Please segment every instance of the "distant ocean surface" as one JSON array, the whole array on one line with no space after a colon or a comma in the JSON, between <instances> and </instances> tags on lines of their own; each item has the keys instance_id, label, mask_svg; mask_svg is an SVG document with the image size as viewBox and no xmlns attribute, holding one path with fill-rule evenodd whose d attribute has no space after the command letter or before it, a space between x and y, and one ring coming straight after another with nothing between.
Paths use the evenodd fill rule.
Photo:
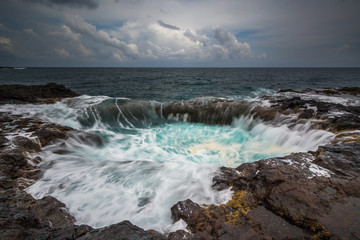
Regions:
<instances>
[{"instance_id":1,"label":"distant ocean surface","mask_svg":"<svg viewBox=\"0 0 360 240\"><path fill-rule=\"evenodd\" d=\"M244 102L250 106L270 106L269 102L257 96L270 95L281 89L330 88L352 86L360 86L360 69L255 69L135 68L31 68L27 69L0 69L0 84L42 84L53 82L64 85L82 96L51 104L10 104L0 105L0 112L7 112L71 127L82 131L74 133L68 139L43 148L39 155L43 159L39 166L43 169L41 178L26 190L37 199L50 195L65 203L70 212L76 219L78 224L88 224L96 228L128 220L144 229L154 229L164 233L186 228L186 223L181 220L174 223L171 217L170 208L179 201L189 199L199 204L220 204L229 201L232 195L231 188L220 191L212 190L212 180L221 166L236 167L243 163L274 157L284 156L293 152L315 151L319 145L328 144L335 134L324 130L312 129L310 123L305 121L294 124L289 120L298 116L290 116L274 124L263 122L250 115L234 116L231 124L210 124L188 121L187 112L165 116L162 107L172 104L193 107L202 119L210 119L212 114L226 115L231 109L221 104L224 98L233 99L235 103ZM85 141L82 132L96 133L104 140L103 145L91 145ZM200 103L213 102L219 101L215 111L204 111ZM326 101L346 102L342 96L329 96ZM33 136L25 131L7 137L11 140L17 135ZM166 103L177 100L188 100L198 98L194 101Z\"/></svg>"},{"instance_id":2,"label":"distant ocean surface","mask_svg":"<svg viewBox=\"0 0 360 240\"><path fill-rule=\"evenodd\" d=\"M297 90L309 88L326 88L356 86L360 86L360 68L29 68L25 69L0 69L0 84L42 84L53 82L64 85L77 93L95 96L102 95L113 97L123 97L140 100L154 100L159 101L186 100L198 97L208 96L229 98L246 97L269 94L273 91L290 88Z\"/></svg>"}]
</instances>

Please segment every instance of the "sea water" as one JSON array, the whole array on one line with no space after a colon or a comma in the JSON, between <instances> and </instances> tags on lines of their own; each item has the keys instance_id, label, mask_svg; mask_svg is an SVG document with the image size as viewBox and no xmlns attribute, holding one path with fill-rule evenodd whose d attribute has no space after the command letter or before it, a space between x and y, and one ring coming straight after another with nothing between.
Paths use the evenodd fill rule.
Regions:
<instances>
[{"instance_id":1,"label":"sea water","mask_svg":"<svg viewBox=\"0 0 360 240\"><path fill-rule=\"evenodd\" d=\"M210 125L171 118L164 118L155 109L165 102L190 99L207 96L234 99L246 99L252 102L258 95L273 94L278 88L310 88L314 79L320 79L315 83L320 87L324 87L328 84L335 84L334 78L344 78L343 86L360 85L354 79L359 76L359 69L337 70L318 69L313 73L297 69L187 69L23 69L0 72L0 79L5 83L39 84L51 81L64 84L69 88L85 95L50 105L2 105L0 111L12 112L71 127L83 131L100 135L103 140L103 145L86 142L80 137L81 133L74 134L68 139L43 148L40 157L44 160L40 164L42 171L41 178L26 190L36 198L50 195L65 203L71 214L75 217L78 224L87 224L97 228L127 220L143 228L167 232L185 228L185 222L174 223L171 217L170 208L179 201L189 199L199 204L220 204L229 200L232 194L231 190L216 191L212 189L212 180L221 166L236 167L241 164L271 157L282 156L295 152L314 150L320 145L331 141L333 134L326 131L310 129L310 123L291 125L285 123L271 124L262 122L249 116L235 116L231 125ZM10 71L17 71L13 75Z\"/></svg>"}]
</instances>

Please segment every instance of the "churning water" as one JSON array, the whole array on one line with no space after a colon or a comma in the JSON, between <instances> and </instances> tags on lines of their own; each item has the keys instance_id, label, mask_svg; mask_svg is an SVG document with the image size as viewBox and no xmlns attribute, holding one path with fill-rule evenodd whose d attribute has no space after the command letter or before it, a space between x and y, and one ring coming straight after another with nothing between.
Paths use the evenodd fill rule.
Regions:
<instances>
[{"instance_id":1,"label":"churning water","mask_svg":"<svg viewBox=\"0 0 360 240\"><path fill-rule=\"evenodd\" d=\"M292 152L316 150L317 146L329 142L334 136L328 132L310 129L309 123L291 125L281 121L271 125L255 120L250 116L235 116L229 125L209 125L202 123L187 122L186 114L179 118L175 115L164 117L161 111L162 102L192 99L207 96L231 99L247 99L266 94L271 94L280 89L290 88L297 89L354 86L359 86L360 69L125 69L81 68L77 69L47 68L35 68L19 70L0 70L0 80L1 84L41 84L52 82L62 84L80 94L92 95L69 99L53 105L1 105L0 110L17 113L68 126L87 132L99 134L103 140L103 144L92 144L84 140L80 132L72 135L69 139L44 148L41 154L43 176L27 190L37 199L49 194L65 203L78 223L88 224L94 227L101 227L126 220L146 229L154 229L163 232L184 228L184 222L172 223L170 211L171 206L181 200L190 199L200 204L219 204L231 199L231 190L226 190L219 192L212 189L212 180L221 166L235 167L245 162L250 162L260 159L285 155ZM128 98L114 98L119 96Z\"/></svg>"},{"instance_id":2,"label":"churning water","mask_svg":"<svg viewBox=\"0 0 360 240\"><path fill-rule=\"evenodd\" d=\"M276 156L281 156L294 152L313 150L319 145L331 141L332 133L316 130L310 130L308 123L290 127L285 124L275 126L256 121L249 116L240 116L234 119L232 125L209 125L184 121L178 121L175 117L165 118L155 110L161 103L136 101L120 98L82 96L74 99L68 99L53 105L7 105L2 109L73 127L87 132L100 134L104 141L102 145L85 143L79 134L75 134L67 140L45 148L42 154L43 177L29 188L28 192L37 198L50 195L65 203L79 223L88 224L94 227L101 227L126 220L146 229L155 229L162 232L172 231L184 227L183 222L173 223L169 209L180 200L190 199L200 204L222 204L231 198L231 190L215 191L211 188L213 178L221 166L235 167L243 163Z\"/></svg>"}]
</instances>

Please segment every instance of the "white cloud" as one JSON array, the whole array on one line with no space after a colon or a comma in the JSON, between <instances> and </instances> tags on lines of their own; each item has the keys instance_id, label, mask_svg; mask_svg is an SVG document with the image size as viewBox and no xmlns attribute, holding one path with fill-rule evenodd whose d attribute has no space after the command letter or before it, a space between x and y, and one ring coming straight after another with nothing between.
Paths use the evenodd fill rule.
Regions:
<instances>
[{"instance_id":1,"label":"white cloud","mask_svg":"<svg viewBox=\"0 0 360 240\"><path fill-rule=\"evenodd\" d=\"M219 26L217 26L213 28L214 37L213 38L221 44L219 45L215 45L213 46L216 53L215 53L218 57L220 56L225 59L235 59L243 57L251 57L253 56L251 48L249 44L247 43L240 43L233 34L227 31L223 28Z\"/></svg>"},{"instance_id":2,"label":"white cloud","mask_svg":"<svg viewBox=\"0 0 360 240\"><path fill-rule=\"evenodd\" d=\"M71 16L67 15L65 19L72 31L85 35L89 37L93 40L101 44L115 48L117 51L121 52L125 59L136 59L139 54L136 44L128 44L122 41L115 37L110 36L105 30L97 30L96 26L85 21L84 19L77 15L75 16Z\"/></svg>"},{"instance_id":3,"label":"white cloud","mask_svg":"<svg viewBox=\"0 0 360 240\"><path fill-rule=\"evenodd\" d=\"M183 30L178 26L175 32L173 28L163 26L157 21L148 23L140 20L137 22L133 20L122 24L124 25L114 30L110 30L111 34L119 38L126 39L137 46L139 53L140 59L154 59L171 60L208 61L226 59L233 59L248 58L254 55L249 44L239 42L233 34L220 27L214 27L212 31L206 35L198 31L189 29Z\"/></svg>"},{"instance_id":4,"label":"white cloud","mask_svg":"<svg viewBox=\"0 0 360 240\"><path fill-rule=\"evenodd\" d=\"M59 56L63 58L69 58L70 56L69 52L63 48L59 49L54 49L54 52Z\"/></svg>"},{"instance_id":5,"label":"white cloud","mask_svg":"<svg viewBox=\"0 0 360 240\"><path fill-rule=\"evenodd\" d=\"M210 40L207 36L203 35L200 35L192 32L192 31L188 29L184 32L184 36L188 37L190 40L196 43L200 43L204 46L208 46L210 44Z\"/></svg>"}]
</instances>

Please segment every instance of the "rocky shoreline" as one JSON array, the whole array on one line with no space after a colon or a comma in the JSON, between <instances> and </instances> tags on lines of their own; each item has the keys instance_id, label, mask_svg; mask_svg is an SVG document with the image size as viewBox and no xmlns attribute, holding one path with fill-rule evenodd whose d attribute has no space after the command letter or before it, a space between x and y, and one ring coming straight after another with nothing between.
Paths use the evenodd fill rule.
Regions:
<instances>
[{"instance_id":1,"label":"rocky shoreline","mask_svg":"<svg viewBox=\"0 0 360 240\"><path fill-rule=\"evenodd\" d=\"M248 115L272 124L285 121L289 124L308 123L315 129L323 129L334 133L334 138L331 144L320 146L316 152L296 153L284 157L274 158L243 164L236 168L221 168L221 172L214 179L214 188L219 190L231 187L234 192L232 199L226 204L220 205L201 206L189 200L181 201L174 205L171 210L174 221L182 219L188 224L188 233L182 230L164 235L151 230L146 231L126 221L99 229L94 229L89 226L74 224L75 220L67 211L65 205L53 197L47 197L37 200L23 190L41 177L41 171L36 165L43 160L36 154L45 146L76 136L81 136L85 144L102 145L102 139L94 134L85 133L74 129L6 112L0 112L0 215L0 239L360 239L360 105L330 102L325 99L344 95L348 96L349 101L360 101L360 88L343 88L336 89L294 91L284 90L273 96L262 98L268 102L267 106L255 106L242 101L235 101L218 99L211 101L190 100L187 104L176 102L166 104L161 107L161 114L166 118L171 115L191 121L213 124L230 124L234 116ZM67 97L75 97L79 95L56 83L39 86L5 85L0 87L0 104L53 103ZM224 113L218 110L225 107L229 110Z\"/></svg>"}]
</instances>

